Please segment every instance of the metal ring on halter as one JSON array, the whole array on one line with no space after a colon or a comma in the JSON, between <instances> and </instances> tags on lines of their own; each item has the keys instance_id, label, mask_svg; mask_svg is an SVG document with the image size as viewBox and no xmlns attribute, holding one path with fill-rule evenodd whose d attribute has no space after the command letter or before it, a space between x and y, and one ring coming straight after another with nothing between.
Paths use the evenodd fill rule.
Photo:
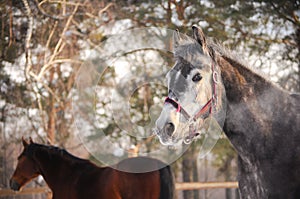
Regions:
<instances>
[{"instance_id":1,"label":"metal ring on halter","mask_svg":"<svg viewBox=\"0 0 300 199\"><path fill-rule=\"evenodd\" d=\"M189 127L189 132L188 136L184 137L183 142L187 145L188 145L192 142L194 137L193 135L195 130L194 127L194 123L190 120L188 121Z\"/></svg>"},{"instance_id":2,"label":"metal ring on halter","mask_svg":"<svg viewBox=\"0 0 300 199\"><path fill-rule=\"evenodd\" d=\"M193 140L194 139L189 136L185 137L183 140L184 144L188 145L192 143Z\"/></svg>"},{"instance_id":3,"label":"metal ring on halter","mask_svg":"<svg viewBox=\"0 0 300 199\"><path fill-rule=\"evenodd\" d=\"M219 83L218 76L218 75L217 71L213 71L213 74L212 75L214 83L217 84Z\"/></svg>"},{"instance_id":4,"label":"metal ring on halter","mask_svg":"<svg viewBox=\"0 0 300 199\"><path fill-rule=\"evenodd\" d=\"M214 94L212 97L212 100L213 108L214 106L217 110L218 99Z\"/></svg>"},{"instance_id":5,"label":"metal ring on halter","mask_svg":"<svg viewBox=\"0 0 300 199\"><path fill-rule=\"evenodd\" d=\"M189 124L189 135L184 138L183 141L184 143L188 145L189 144L195 139L193 138L195 138L201 134L197 132L195 128L195 121L190 119L188 122Z\"/></svg>"}]
</instances>

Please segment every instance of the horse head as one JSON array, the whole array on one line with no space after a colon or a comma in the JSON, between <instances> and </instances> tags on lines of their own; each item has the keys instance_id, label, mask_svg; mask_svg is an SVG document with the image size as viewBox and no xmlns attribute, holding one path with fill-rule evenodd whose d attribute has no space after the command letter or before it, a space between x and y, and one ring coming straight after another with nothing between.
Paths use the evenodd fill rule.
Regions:
<instances>
[{"instance_id":1,"label":"horse head","mask_svg":"<svg viewBox=\"0 0 300 199\"><path fill-rule=\"evenodd\" d=\"M177 31L174 32L173 37L174 54L176 62L172 69L167 73L168 91L168 95L160 115L156 122L156 127L155 132L163 145L174 145L182 143L182 141L189 143L200 134L201 129L205 126L204 123L205 119L212 115L217 118L217 121L221 124L225 117L221 112L224 113L224 108L222 108L222 104L224 104L225 98L224 96L225 90L221 80L219 69L216 63L214 50L208 44L205 36L200 28L193 26L193 38L191 38L181 34Z\"/></svg>"},{"instance_id":2,"label":"horse head","mask_svg":"<svg viewBox=\"0 0 300 199\"><path fill-rule=\"evenodd\" d=\"M22 152L19 156L18 159L18 163L16 169L13 174L13 175L10 180L10 188L16 191L20 190L24 185L32 179L36 177L40 174L37 166L31 153L32 153L32 148L34 144L34 143L31 138L30 138L29 142L22 138L23 147L24 147Z\"/></svg>"}]
</instances>

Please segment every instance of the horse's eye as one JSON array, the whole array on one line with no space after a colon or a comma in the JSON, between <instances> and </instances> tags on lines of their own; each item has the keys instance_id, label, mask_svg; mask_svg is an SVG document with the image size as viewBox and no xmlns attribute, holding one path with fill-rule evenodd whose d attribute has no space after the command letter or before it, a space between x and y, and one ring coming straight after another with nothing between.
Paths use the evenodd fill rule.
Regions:
<instances>
[{"instance_id":1,"label":"horse's eye","mask_svg":"<svg viewBox=\"0 0 300 199\"><path fill-rule=\"evenodd\" d=\"M192 81L195 82L199 82L202 78L203 77L199 74L201 73L197 73L197 74L193 76Z\"/></svg>"}]
</instances>

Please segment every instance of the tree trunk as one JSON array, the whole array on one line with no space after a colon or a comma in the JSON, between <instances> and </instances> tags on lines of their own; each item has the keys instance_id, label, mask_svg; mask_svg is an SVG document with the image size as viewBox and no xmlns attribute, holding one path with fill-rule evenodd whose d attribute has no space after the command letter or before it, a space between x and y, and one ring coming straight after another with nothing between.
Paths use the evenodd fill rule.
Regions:
<instances>
[{"instance_id":1,"label":"tree trunk","mask_svg":"<svg viewBox=\"0 0 300 199\"><path fill-rule=\"evenodd\" d=\"M300 28L297 28L296 31L296 38L295 38L297 45L298 51L297 55L298 63L298 82L296 90L298 92L300 92Z\"/></svg>"},{"instance_id":2,"label":"tree trunk","mask_svg":"<svg viewBox=\"0 0 300 199\"><path fill-rule=\"evenodd\" d=\"M50 143L53 144L55 141L55 118L56 114L55 105L55 95L54 97L51 93L49 99L50 99L48 115L48 124L47 133L47 137ZM50 72L50 76L49 80L50 84L51 85L53 81L54 73L56 71L52 70ZM52 86L49 88L51 88Z\"/></svg>"}]
</instances>

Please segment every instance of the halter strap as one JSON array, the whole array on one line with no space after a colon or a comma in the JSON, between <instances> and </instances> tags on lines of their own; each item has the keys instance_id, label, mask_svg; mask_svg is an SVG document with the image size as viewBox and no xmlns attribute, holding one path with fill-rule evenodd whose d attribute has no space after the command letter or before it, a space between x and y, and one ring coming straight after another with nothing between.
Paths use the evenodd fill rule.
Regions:
<instances>
[{"instance_id":1,"label":"halter strap","mask_svg":"<svg viewBox=\"0 0 300 199\"><path fill-rule=\"evenodd\" d=\"M177 112L181 113L188 121L191 117L183 107L175 100L169 97L166 97L165 102L165 103L169 103L175 107ZM211 98L197 113L193 116L193 120L195 121L201 116L209 112L210 115L212 112L212 104L213 98Z\"/></svg>"},{"instance_id":2,"label":"halter strap","mask_svg":"<svg viewBox=\"0 0 300 199\"><path fill-rule=\"evenodd\" d=\"M191 117L183 107L175 100L169 97L166 97L165 102L165 103L169 103L175 107L176 108L176 112L183 114L186 119L189 119Z\"/></svg>"}]
</instances>

